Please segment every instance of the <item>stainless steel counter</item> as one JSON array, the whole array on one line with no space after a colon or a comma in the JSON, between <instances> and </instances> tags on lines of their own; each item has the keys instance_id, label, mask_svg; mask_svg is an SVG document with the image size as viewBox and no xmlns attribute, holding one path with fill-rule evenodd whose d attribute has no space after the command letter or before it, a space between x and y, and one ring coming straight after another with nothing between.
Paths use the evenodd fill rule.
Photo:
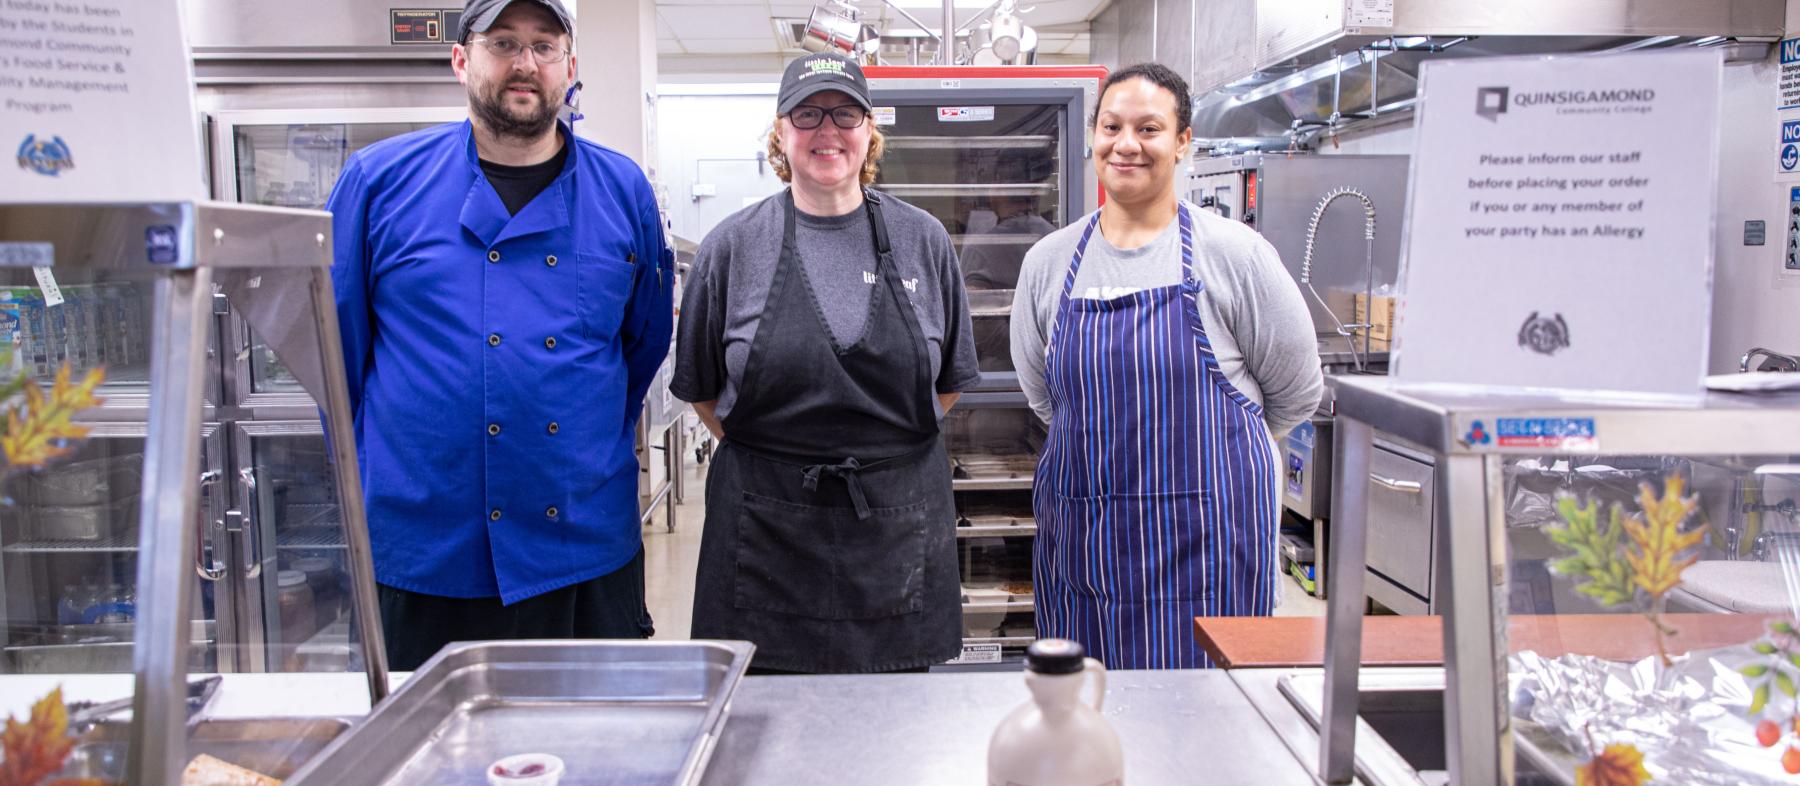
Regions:
<instances>
[{"instance_id":1,"label":"stainless steel counter","mask_svg":"<svg viewBox=\"0 0 1800 786\"><path fill-rule=\"evenodd\" d=\"M983 784L988 737L1004 715L1029 698L1020 672L917 675L747 677L738 688L702 784L713 786L842 782L867 785ZM1295 710L1275 695L1266 710L1289 725L1295 740L1286 744L1226 671L1138 671L1110 673L1105 713L1122 737L1128 782L1136 786L1197 783L1278 785L1318 783L1289 747L1316 759L1317 736ZM350 719L367 712L367 695L360 674L227 674L204 718L339 717ZM0 675L0 712L27 713L32 702L60 683L69 699L105 700L130 692L131 675Z\"/></svg>"},{"instance_id":2,"label":"stainless steel counter","mask_svg":"<svg viewBox=\"0 0 1800 786\"><path fill-rule=\"evenodd\" d=\"M740 685L703 782L709 786L751 786L813 782L843 782L877 786L884 784L983 784L988 738L1001 719L1029 696L1020 673L912 675L749 677ZM1104 713L1119 732L1125 753L1127 782L1135 785L1208 783L1276 785L1317 783L1224 671L1123 671L1109 673Z\"/></svg>"}]
</instances>

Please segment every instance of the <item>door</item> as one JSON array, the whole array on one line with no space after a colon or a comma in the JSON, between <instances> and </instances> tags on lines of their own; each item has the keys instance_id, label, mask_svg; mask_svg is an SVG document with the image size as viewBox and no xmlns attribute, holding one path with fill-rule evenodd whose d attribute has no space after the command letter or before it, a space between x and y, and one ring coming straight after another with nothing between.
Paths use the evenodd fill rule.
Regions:
<instances>
[{"instance_id":1,"label":"door","mask_svg":"<svg viewBox=\"0 0 1800 786\"><path fill-rule=\"evenodd\" d=\"M270 671L337 672L363 670L350 591L350 570L343 519L336 498L321 425L318 421L237 422L230 427L234 459L230 508L225 515L241 522L245 540L254 544L255 573L242 588L245 609L255 631L256 669Z\"/></svg>"},{"instance_id":2,"label":"door","mask_svg":"<svg viewBox=\"0 0 1800 786\"><path fill-rule=\"evenodd\" d=\"M688 198L694 203L697 226L706 232L737 211L781 191L785 186L774 173L773 168L763 157L752 158L702 158L695 161L694 181L689 185Z\"/></svg>"}]
</instances>

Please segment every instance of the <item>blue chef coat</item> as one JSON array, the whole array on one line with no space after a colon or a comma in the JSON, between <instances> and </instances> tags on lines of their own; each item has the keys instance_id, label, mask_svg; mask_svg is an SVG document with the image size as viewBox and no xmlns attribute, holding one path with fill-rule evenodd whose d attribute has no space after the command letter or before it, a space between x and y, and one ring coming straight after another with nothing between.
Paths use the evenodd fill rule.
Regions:
<instances>
[{"instance_id":1,"label":"blue chef coat","mask_svg":"<svg viewBox=\"0 0 1800 786\"><path fill-rule=\"evenodd\" d=\"M632 559L641 547L633 432L648 386L670 348L673 270L650 185L626 156L558 129L571 151L558 178L513 216L480 169L469 121L386 139L351 156L331 196L335 256L333 276L377 581L400 589L447 597L500 597L507 604L612 572Z\"/></svg>"}]
</instances>

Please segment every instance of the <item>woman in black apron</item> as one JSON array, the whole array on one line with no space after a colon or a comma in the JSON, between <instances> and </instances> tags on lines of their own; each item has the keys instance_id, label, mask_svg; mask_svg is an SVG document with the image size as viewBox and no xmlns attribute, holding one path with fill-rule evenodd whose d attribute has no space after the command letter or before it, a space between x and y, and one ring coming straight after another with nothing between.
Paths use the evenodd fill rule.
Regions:
<instances>
[{"instance_id":1,"label":"woman in black apron","mask_svg":"<svg viewBox=\"0 0 1800 786\"><path fill-rule=\"evenodd\" d=\"M870 121L866 82L855 63L833 55L810 55L791 64L781 86L771 159L792 189L730 217L706 240L684 302L673 392L691 402L721 442L706 483L707 513L695 588L693 637L749 640L758 645L754 665L760 671L860 673L925 669L960 652L961 612L949 465L938 429L938 414L977 379L965 299L944 228L916 209L863 187L873 179L880 138ZM897 261L923 248L942 250L942 259ZM832 239L859 238L848 248ZM943 320L929 305L942 302Z\"/></svg>"}]
</instances>

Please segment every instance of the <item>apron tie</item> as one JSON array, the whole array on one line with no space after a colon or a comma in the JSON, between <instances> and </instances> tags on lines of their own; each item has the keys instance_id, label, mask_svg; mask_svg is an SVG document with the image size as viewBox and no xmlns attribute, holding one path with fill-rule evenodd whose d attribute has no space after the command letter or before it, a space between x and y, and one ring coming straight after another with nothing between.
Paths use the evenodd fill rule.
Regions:
<instances>
[{"instance_id":1,"label":"apron tie","mask_svg":"<svg viewBox=\"0 0 1800 786\"><path fill-rule=\"evenodd\" d=\"M839 477L844 480L859 520L867 520L871 513L857 474L864 467L852 456L837 464L821 464L806 466L803 471L803 488L808 491L816 491L821 473Z\"/></svg>"}]
</instances>

